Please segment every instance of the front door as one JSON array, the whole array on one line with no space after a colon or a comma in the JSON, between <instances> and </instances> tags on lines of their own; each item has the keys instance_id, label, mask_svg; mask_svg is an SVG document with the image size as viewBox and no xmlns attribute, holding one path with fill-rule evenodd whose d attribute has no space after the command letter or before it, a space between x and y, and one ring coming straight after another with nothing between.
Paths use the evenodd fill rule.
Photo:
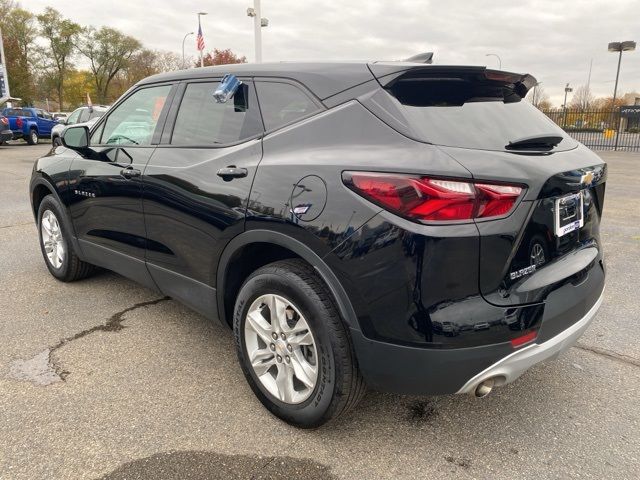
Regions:
<instances>
[{"instance_id":1,"label":"front door","mask_svg":"<svg viewBox=\"0 0 640 480\"><path fill-rule=\"evenodd\" d=\"M215 278L218 258L228 241L243 231L245 212L253 178L262 155L261 139L263 128L252 82L245 80L233 97L225 103L217 103L213 96L219 79L181 84L180 94L176 94L162 138L144 173L144 206L147 237L147 266L159 288L165 293L179 299L206 315L215 316Z\"/></svg>"},{"instance_id":2,"label":"front door","mask_svg":"<svg viewBox=\"0 0 640 480\"><path fill-rule=\"evenodd\" d=\"M171 90L171 84L137 89L111 110L92 133L91 146L93 153L73 160L69 173L70 187L70 211L75 232L87 261L109 268L148 286L154 286L144 265L146 240L142 207L142 173L155 149L154 138L168 96Z\"/></svg>"}]
</instances>

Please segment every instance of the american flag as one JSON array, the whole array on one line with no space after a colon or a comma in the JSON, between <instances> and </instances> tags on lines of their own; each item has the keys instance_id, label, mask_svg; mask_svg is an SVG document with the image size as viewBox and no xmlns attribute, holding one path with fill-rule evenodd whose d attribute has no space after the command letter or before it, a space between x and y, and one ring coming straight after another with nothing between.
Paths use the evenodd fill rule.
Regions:
<instances>
[{"instance_id":1,"label":"american flag","mask_svg":"<svg viewBox=\"0 0 640 480\"><path fill-rule=\"evenodd\" d=\"M197 37L197 50L199 51L203 51L205 47L205 45L201 27L200 23L199 25Z\"/></svg>"}]
</instances>

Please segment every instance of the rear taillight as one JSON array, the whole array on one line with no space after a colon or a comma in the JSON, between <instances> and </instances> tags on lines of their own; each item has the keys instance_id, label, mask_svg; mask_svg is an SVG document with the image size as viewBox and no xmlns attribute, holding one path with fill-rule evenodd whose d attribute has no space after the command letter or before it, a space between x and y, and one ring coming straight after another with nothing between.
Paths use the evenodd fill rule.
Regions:
<instances>
[{"instance_id":1,"label":"rear taillight","mask_svg":"<svg viewBox=\"0 0 640 480\"><path fill-rule=\"evenodd\" d=\"M6 117L0 117L0 123L2 123L2 125L7 126L8 126L8 122L9 123Z\"/></svg>"},{"instance_id":2,"label":"rear taillight","mask_svg":"<svg viewBox=\"0 0 640 480\"><path fill-rule=\"evenodd\" d=\"M504 216L511 212L522 192L522 187L513 185L495 184L433 178L413 175L366 172L343 172L343 181L352 190L386 209L402 216L421 221L455 221Z\"/></svg>"},{"instance_id":3,"label":"rear taillight","mask_svg":"<svg viewBox=\"0 0 640 480\"><path fill-rule=\"evenodd\" d=\"M16 124L17 128L21 129L23 126L23 119L21 117L17 117L16 120Z\"/></svg>"}]
</instances>

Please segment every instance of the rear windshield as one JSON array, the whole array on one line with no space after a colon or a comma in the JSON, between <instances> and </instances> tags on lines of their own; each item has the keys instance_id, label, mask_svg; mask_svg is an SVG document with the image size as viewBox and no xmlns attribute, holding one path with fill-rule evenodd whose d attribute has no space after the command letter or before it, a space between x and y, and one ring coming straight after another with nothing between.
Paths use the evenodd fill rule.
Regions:
<instances>
[{"instance_id":1,"label":"rear windshield","mask_svg":"<svg viewBox=\"0 0 640 480\"><path fill-rule=\"evenodd\" d=\"M31 111L27 111L20 109L7 109L3 112L5 116L31 116Z\"/></svg>"},{"instance_id":2,"label":"rear windshield","mask_svg":"<svg viewBox=\"0 0 640 480\"><path fill-rule=\"evenodd\" d=\"M488 150L505 150L505 146L512 142L528 137L553 134L562 136L563 140L552 150L564 150L576 147L576 142L567 135L553 121L514 92L509 86L491 81L469 81L462 78L438 79L411 79L396 82L388 91L399 100L412 128L417 132L420 140L439 145Z\"/></svg>"}]
</instances>

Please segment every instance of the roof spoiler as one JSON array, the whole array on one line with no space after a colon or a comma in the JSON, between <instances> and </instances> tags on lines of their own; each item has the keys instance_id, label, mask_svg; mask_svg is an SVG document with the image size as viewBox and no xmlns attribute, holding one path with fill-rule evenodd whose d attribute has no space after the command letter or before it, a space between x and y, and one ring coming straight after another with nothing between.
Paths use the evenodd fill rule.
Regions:
<instances>
[{"instance_id":1,"label":"roof spoiler","mask_svg":"<svg viewBox=\"0 0 640 480\"><path fill-rule=\"evenodd\" d=\"M482 66L455 66L433 65L419 65L401 62L376 62L369 65L371 72L384 88L389 88L399 81L412 79L414 81L422 79L436 78L440 79L449 78L463 78L483 80L490 80L503 83L507 85L513 85L514 92L523 99L527 93L538 81L531 75L488 69Z\"/></svg>"},{"instance_id":2,"label":"roof spoiler","mask_svg":"<svg viewBox=\"0 0 640 480\"><path fill-rule=\"evenodd\" d=\"M428 64L432 64L433 60L433 52L424 52L426 53L421 53L408 58L403 61L407 62L418 63Z\"/></svg>"}]
</instances>

